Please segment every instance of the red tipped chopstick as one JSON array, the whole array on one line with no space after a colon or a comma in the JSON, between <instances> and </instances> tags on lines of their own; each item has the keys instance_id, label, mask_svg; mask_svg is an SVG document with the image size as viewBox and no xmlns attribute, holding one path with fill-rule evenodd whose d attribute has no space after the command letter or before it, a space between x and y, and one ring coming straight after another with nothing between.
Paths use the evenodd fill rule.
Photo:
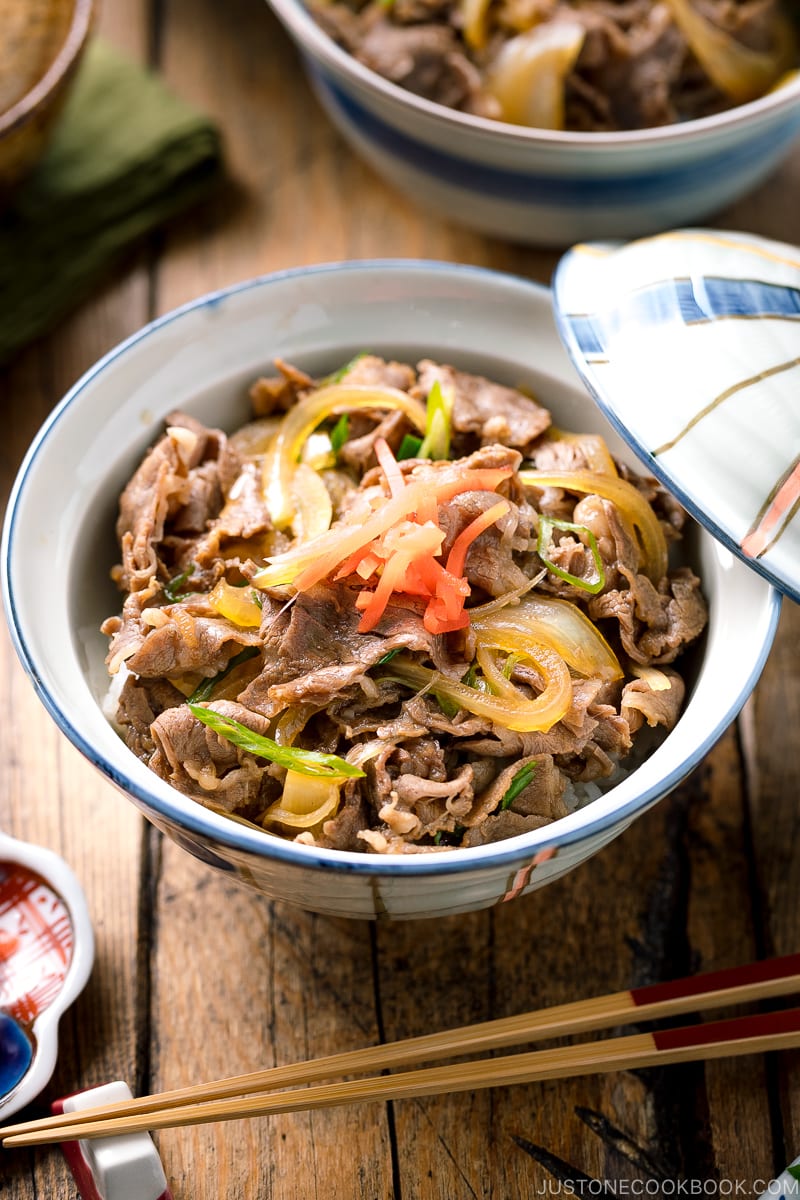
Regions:
<instances>
[{"instance_id":1,"label":"red tipped chopstick","mask_svg":"<svg viewBox=\"0 0 800 1200\"><path fill-rule=\"evenodd\" d=\"M800 953L567 1004L493 1021L238 1076L81 1112L79 1121L56 1116L0 1129L5 1146L20 1146L323 1107L359 1101L402 1098L694 1060L738 1055L800 1046L800 1008L556 1048L325 1085L269 1095L263 1093L337 1076L397 1067L549 1038L786 995L800 990Z\"/></svg>"}]
</instances>

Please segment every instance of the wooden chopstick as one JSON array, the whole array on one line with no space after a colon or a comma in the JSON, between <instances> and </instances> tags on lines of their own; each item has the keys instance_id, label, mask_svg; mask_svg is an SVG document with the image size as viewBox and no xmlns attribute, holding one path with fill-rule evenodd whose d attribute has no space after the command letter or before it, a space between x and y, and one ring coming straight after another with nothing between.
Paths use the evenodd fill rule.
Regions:
<instances>
[{"instance_id":1,"label":"wooden chopstick","mask_svg":"<svg viewBox=\"0 0 800 1200\"><path fill-rule=\"evenodd\" d=\"M80 1115L81 1124L124 1116L150 1113L182 1104L209 1102L318 1081L338 1075L351 1075L506 1047L539 1039L600 1030L619 1024L651 1020L724 1006L782 996L800 990L800 953L632 990L624 991L404 1040L249 1073L82 1111ZM9 1139L23 1134L55 1131L72 1123L73 1114L66 1113L0 1128L0 1138Z\"/></svg>"},{"instance_id":2,"label":"wooden chopstick","mask_svg":"<svg viewBox=\"0 0 800 1200\"><path fill-rule=\"evenodd\" d=\"M545 1080L787 1049L800 1047L800 1007L769 1014L761 1014L550 1049L346 1081L283 1092L171 1106L154 1111L85 1122L79 1114L71 1114L74 1123L54 1129L17 1134L3 1138L5 1147L17 1147L105 1136L330 1107L349 1103L402 1099L475 1090Z\"/></svg>"}]
</instances>

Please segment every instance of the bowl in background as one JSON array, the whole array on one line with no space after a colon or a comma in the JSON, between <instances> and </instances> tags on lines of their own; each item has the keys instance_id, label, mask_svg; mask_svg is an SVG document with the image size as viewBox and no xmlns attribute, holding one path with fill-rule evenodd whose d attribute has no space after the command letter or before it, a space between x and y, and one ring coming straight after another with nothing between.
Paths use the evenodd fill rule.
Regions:
<instances>
[{"instance_id":1,"label":"bowl in background","mask_svg":"<svg viewBox=\"0 0 800 1200\"><path fill-rule=\"evenodd\" d=\"M43 703L66 735L157 827L196 857L275 898L330 915L353 917L432 917L482 908L524 894L569 871L622 832L629 822L669 792L698 764L737 713L756 683L773 639L779 610L779 593L698 527L692 553L710 607L709 625L692 659L685 710L674 730L645 762L601 798L547 827L492 845L404 857L325 850L279 839L204 808L160 780L123 743L102 712L108 685L100 623L120 605L107 571L119 558L113 534L119 493L171 410L182 407L206 423L233 429L248 418L247 387L279 357L321 375L365 349L413 362L428 354L503 382L531 386L561 427L606 434L613 449L636 462L579 383L555 330L549 290L525 280L471 267L429 262L381 261L323 265L267 276L204 298L158 320L113 351L81 379L49 417L26 456L9 502L2 545L4 599L15 646Z\"/></svg>"},{"instance_id":2,"label":"bowl in background","mask_svg":"<svg viewBox=\"0 0 800 1200\"><path fill-rule=\"evenodd\" d=\"M0 832L0 1117L6 1118L33 1100L48 1083L56 1064L59 1018L86 985L94 961L94 937L83 892L70 867L51 850L20 841Z\"/></svg>"},{"instance_id":3,"label":"bowl in background","mask_svg":"<svg viewBox=\"0 0 800 1200\"><path fill-rule=\"evenodd\" d=\"M0 0L0 23L3 29L0 44L0 197L12 189L35 165L44 149L54 124L57 119L88 40L92 24L93 0Z\"/></svg>"},{"instance_id":4,"label":"bowl in background","mask_svg":"<svg viewBox=\"0 0 800 1200\"><path fill-rule=\"evenodd\" d=\"M709 117L674 125L628 132L581 133L539 130L481 118L433 103L393 84L359 62L329 38L300 0L267 0L300 51L311 84L327 114L346 140L389 183L429 212L502 239L546 246L561 246L596 238L629 238L702 220L746 193L773 172L800 132L800 72L794 72L786 83L761 98Z\"/></svg>"}]
</instances>

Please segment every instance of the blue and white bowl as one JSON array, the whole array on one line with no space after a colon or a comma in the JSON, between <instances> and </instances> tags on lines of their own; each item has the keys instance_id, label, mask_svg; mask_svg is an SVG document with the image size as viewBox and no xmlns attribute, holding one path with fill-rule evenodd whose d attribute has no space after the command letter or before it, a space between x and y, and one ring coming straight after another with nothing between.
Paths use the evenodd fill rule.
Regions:
<instances>
[{"instance_id":1,"label":"blue and white bowl","mask_svg":"<svg viewBox=\"0 0 800 1200\"><path fill-rule=\"evenodd\" d=\"M247 386L279 356L314 372L329 371L364 348L413 361L428 354L506 382L531 385L562 427L604 433L615 451L636 462L577 379L555 329L548 289L511 276L445 263L386 261L320 266L267 276L199 300L153 323L100 361L62 400L30 448L10 498L2 548L5 605L15 645L40 697L65 734L159 829L200 859L275 898L326 914L350 917L432 917L478 909L516 898L564 874L618 836L632 820L670 792L702 759L740 710L758 679L774 636L780 595L699 527L690 549L710 607L710 624L694 656L687 705L676 727L653 754L605 795L549 826L494 845L411 856L388 856L324 850L282 840L203 808L159 779L125 746L107 720L101 706L108 686L100 624L120 603L107 572L118 556L113 535L118 496L144 450L159 435L165 414L182 407L204 421L232 429L247 418Z\"/></svg>"},{"instance_id":2,"label":"blue and white bowl","mask_svg":"<svg viewBox=\"0 0 800 1200\"><path fill-rule=\"evenodd\" d=\"M384 79L337 45L312 18L301 0L267 0L298 47L311 84L327 114L348 142L384 179L429 212L495 237L537 245L562 246L594 238L629 238L698 221L724 208L768 177L800 134L800 71L767 96L715 115L678 125L629 132L585 133L538 130L486 119L444 107L413 94Z\"/></svg>"}]
</instances>

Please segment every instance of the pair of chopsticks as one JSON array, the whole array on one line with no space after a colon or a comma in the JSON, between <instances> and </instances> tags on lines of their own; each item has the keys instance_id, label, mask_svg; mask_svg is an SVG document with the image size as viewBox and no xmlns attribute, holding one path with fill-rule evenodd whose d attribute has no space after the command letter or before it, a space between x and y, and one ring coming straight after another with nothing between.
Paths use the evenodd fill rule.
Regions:
<instances>
[{"instance_id":1,"label":"pair of chopsticks","mask_svg":"<svg viewBox=\"0 0 800 1200\"><path fill-rule=\"evenodd\" d=\"M0 1128L0 1140L9 1148L329 1107L341 1104L427 1096L566 1077L733 1056L800 1047L800 1008L733 1018L510 1055L320 1084L320 1080L400 1067L405 1069L427 1060L459 1057L529 1042L773 998L800 991L800 953L674 981L587 999L509 1017L273 1068L73 1113L67 1113Z\"/></svg>"}]
</instances>

